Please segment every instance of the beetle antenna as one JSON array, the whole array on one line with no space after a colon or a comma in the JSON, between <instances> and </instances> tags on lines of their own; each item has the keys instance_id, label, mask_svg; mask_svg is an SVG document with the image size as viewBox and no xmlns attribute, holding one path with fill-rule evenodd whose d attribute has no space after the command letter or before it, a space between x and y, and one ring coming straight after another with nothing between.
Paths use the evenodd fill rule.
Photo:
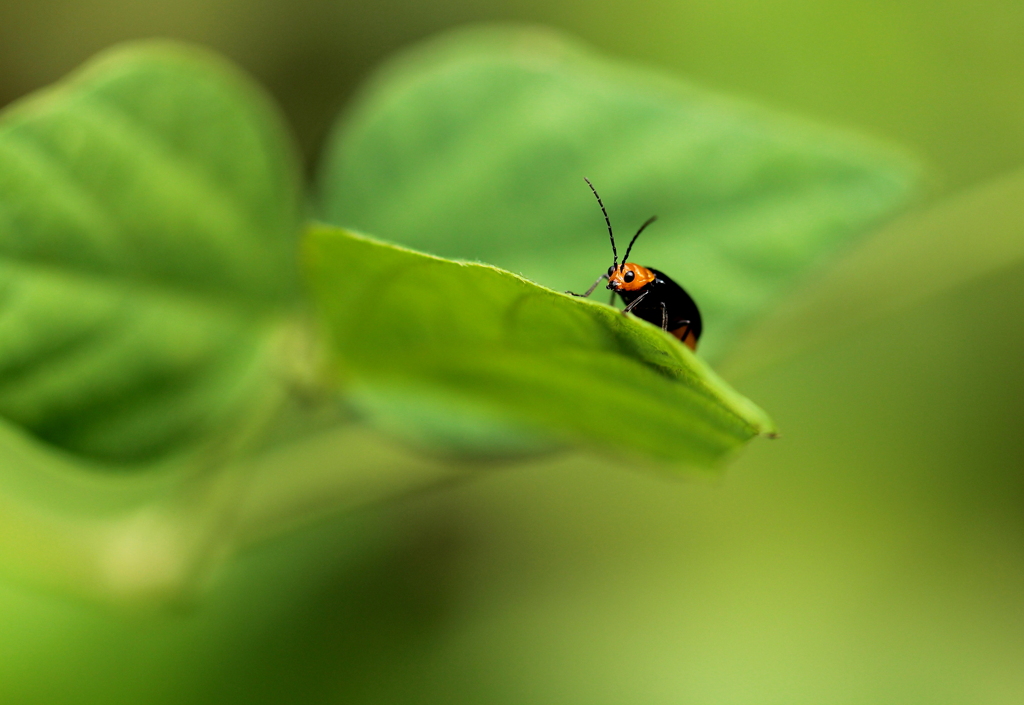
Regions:
<instances>
[{"instance_id":1,"label":"beetle antenna","mask_svg":"<svg viewBox=\"0 0 1024 705\"><path fill-rule=\"evenodd\" d=\"M646 221L645 221L633 237L628 246L624 258L624 265L627 261L632 247L636 240L646 227L657 220L657 216L652 216Z\"/></svg>"},{"instance_id":2,"label":"beetle antenna","mask_svg":"<svg viewBox=\"0 0 1024 705\"><path fill-rule=\"evenodd\" d=\"M612 228L607 212L599 195L595 188L588 178L584 177L584 179L594 194L604 215L608 230L613 251L613 268L618 268L617 253Z\"/></svg>"}]
</instances>

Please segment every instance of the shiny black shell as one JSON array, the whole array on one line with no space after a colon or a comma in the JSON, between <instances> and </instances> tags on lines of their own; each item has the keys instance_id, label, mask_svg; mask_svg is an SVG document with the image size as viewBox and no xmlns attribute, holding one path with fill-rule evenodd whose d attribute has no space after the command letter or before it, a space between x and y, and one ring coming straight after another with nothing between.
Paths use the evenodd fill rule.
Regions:
<instances>
[{"instance_id":1,"label":"shiny black shell","mask_svg":"<svg viewBox=\"0 0 1024 705\"><path fill-rule=\"evenodd\" d=\"M641 289L630 291L621 290L616 292L627 306L645 292L649 292L644 298L631 312L638 317L661 328L663 322L662 303L664 303L668 318L667 331L675 331L687 325L689 320L689 327L696 339L700 338L702 331L702 319L696 303L684 289L670 278L658 270L647 267L655 276L654 280Z\"/></svg>"}]
</instances>

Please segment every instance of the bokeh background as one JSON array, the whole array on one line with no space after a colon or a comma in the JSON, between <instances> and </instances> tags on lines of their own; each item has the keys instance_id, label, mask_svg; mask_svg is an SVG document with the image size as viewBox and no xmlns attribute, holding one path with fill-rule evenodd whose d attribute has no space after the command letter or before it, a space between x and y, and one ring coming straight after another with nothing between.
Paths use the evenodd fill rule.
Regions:
<instances>
[{"instance_id":1,"label":"bokeh background","mask_svg":"<svg viewBox=\"0 0 1024 705\"><path fill-rule=\"evenodd\" d=\"M1024 107L1021 31L1024 26L1024 7L1012 0L859 2L659 0L634 3L623 0L486 2L462 0L441 3L392 0L363 4L317 0L197 0L133 2L126 0L42 0L30 3L8 0L0 6L0 103L56 80L96 52L120 40L154 36L179 38L206 44L240 63L272 91L285 109L307 155L315 154L332 120L366 73L396 49L449 27L470 22L506 20L547 24L574 34L609 54L660 66L705 84L836 124L850 126L903 143L933 161L943 189L957 189L1020 165L1024 159L1024 139L1018 123Z\"/></svg>"},{"instance_id":2,"label":"bokeh background","mask_svg":"<svg viewBox=\"0 0 1024 705\"><path fill-rule=\"evenodd\" d=\"M253 548L222 569L204 599L175 613L126 613L0 581L0 702L7 703L875 703L1018 703L1024 701L1024 394L1024 265L1009 254L996 265L849 328L730 380L773 414L786 436L779 443L754 443L718 484L683 483L609 464L556 458L320 522ZM920 212L947 213L977 243L1021 242L1023 189L1011 174L1024 164L1024 5L1008 0L815 3L807 0L523 2L332 2L305 0L135 2L108 0L13 2L0 3L0 105L55 80L95 52L119 40L160 35L200 42L238 61L274 93L297 134L310 168L333 119L370 69L393 51L434 32L471 21L513 20L546 24L575 34L609 55L646 62L717 89L904 145L927 163L931 179ZM917 256L879 271L914 273L929 252L928 231L919 227Z\"/></svg>"}]
</instances>

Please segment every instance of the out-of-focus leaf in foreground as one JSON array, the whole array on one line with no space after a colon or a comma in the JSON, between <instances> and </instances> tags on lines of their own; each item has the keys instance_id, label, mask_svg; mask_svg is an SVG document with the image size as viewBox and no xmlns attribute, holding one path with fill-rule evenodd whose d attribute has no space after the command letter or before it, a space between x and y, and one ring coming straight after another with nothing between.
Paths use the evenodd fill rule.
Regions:
<instances>
[{"instance_id":1,"label":"out-of-focus leaf in foreground","mask_svg":"<svg viewBox=\"0 0 1024 705\"><path fill-rule=\"evenodd\" d=\"M917 174L904 157L853 136L822 129L718 96L646 70L609 61L551 32L534 29L485 28L460 31L411 50L384 67L337 126L323 166L320 187L322 214L329 221L444 257L477 259L523 275L556 290L581 290L610 265L611 260L601 215L580 177L589 175L603 196L620 237L627 238L650 214L661 218L638 242L632 259L666 272L693 293L706 317L702 354L712 360L728 348L730 340L806 271L829 257L842 244L869 229L907 202Z\"/></svg>"},{"instance_id":2,"label":"out-of-focus leaf in foreground","mask_svg":"<svg viewBox=\"0 0 1024 705\"><path fill-rule=\"evenodd\" d=\"M290 142L274 110L254 86L219 59L195 49L152 43L120 48L98 58L70 78L5 110L0 126L0 416L50 444L93 460L117 463L149 461L195 442L254 405L266 390L274 330L297 299L295 249L299 225L300 184Z\"/></svg>"},{"instance_id":3,"label":"out-of-focus leaf in foreground","mask_svg":"<svg viewBox=\"0 0 1024 705\"><path fill-rule=\"evenodd\" d=\"M334 363L341 383L370 396L393 390L413 390L444 405L473 411L475 416L530 429L550 438L617 453L710 467L755 435L774 430L765 413L721 381L708 367L670 335L608 307L552 291L492 266L442 260L324 226L310 230L304 250L305 266L329 336Z\"/></svg>"},{"instance_id":4,"label":"out-of-focus leaf in foreground","mask_svg":"<svg viewBox=\"0 0 1024 705\"><path fill-rule=\"evenodd\" d=\"M111 50L65 80L6 109L0 116L0 543L4 568L77 591L117 597L177 593L229 536L228 518L241 497L236 457L257 438L286 395L289 346L302 328L291 321L299 301L296 259L301 197L297 167L288 135L273 107L251 82L220 59L201 50L161 43L143 43Z\"/></svg>"}]
</instances>

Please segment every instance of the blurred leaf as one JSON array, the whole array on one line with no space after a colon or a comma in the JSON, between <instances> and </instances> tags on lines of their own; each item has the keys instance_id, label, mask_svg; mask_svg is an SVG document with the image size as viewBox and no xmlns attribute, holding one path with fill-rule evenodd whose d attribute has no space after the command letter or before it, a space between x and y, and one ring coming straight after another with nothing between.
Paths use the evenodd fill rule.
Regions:
<instances>
[{"instance_id":1,"label":"blurred leaf","mask_svg":"<svg viewBox=\"0 0 1024 705\"><path fill-rule=\"evenodd\" d=\"M305 265L326 328L340 382L365 394L408 389L465 410L465 417L480 417L497 425L534 430L538 435L615 453L711 467L756 434L773 432L772 423L760 409L731 389L671 335L603 305L557 293L491 266L447 261L367 239L321 225L310 230L304 250Z\"/></svg>"},{"instance_id":2,"label":"blurred leaf","mask_svg":"<svg viewBox=\"0 0 1024 705\"><path fill-rule=\"evenodd\" d=\"M872 323L964 283L1018 263L1024 256L1024 173L1018 173L990 183L903 218L879 232L753 328L724 362L731 375L749 375L809 347ZM947 319L936 323L957 336L961 322Z\"/></svg>"},{"instance_id":3,"label":"blurred leaf","mask_svg":"<svg viewBox=\"0 0 1024 705\"><path fill-rule=\"evenodd\" d=\"M196 442L255 405L275 381L268 369L280 363L271 342L297 300L295 250L300 218L298 173L291 144L276 112L255 86L221 60L202 51L161 43L146 43L114 49L64 81L5 110L0 123L0 415L51 444L92 459L117 463L149 461Z\"/></svg>"},{"instance_id":4,"label":"blurred leaf","mask_svg":"<svg viewBox=\"0 0 1024 705\"><path fill-rule=\"evenodd\" d=\"M198 579L207 572L213 558L223 555L231 537L228 522L242 486L243 475L229 464L238 449L237 439L230 439L224 448L213 449L196 463L140 473L125 474L91 472L80 460L56 452L8 425L0 425L0 451L4 464L0 497L0 554L4 573L64 591L115 601L140 602L178 600L198 586Z\"/></svg>"},{"instance_id":5,"label":"blurred leaf","mask_svg":"<svg viewBox=\"0 0 1024 705\"><path fill-rule=\"evenodd\" d=\"M610 263L603 219L581 177L589 176L602 194L623 245L643 220L656 212L661 218L637 244L634 260L660 268L692 292L706 316L702 353L710 358L720 355L739 328L762 313L798 277L906 203L917 175L906 159L855 137L825 130L712 94L645 69L609 61L557 35L538 29L480 28L460 31L411 50L382 69L336 128L321 174L321 207L327 220L445 257L476 259L516 272L557 290L586 288Z\"/></svg>"},{"instance_id":6,"label":"blurred leaf","mask_svg":"<svg viewBox=\"0 0 1024 705\"><path fill-rule=\"evenodd\" d=\"M180 597L229 545L235 509L249 480L240 456L264 436L267 423L284 405L309 333L294 314L300 305L296 256L301 217L299 174L290 140L275 110L258 88L224 61L200 50L152 41L111 50L62 82L0 113L0 418L0 548L4 569L62 588L119 599ZM147 472L112 473L118 467Z\"/></svg>"}]
</instances>

